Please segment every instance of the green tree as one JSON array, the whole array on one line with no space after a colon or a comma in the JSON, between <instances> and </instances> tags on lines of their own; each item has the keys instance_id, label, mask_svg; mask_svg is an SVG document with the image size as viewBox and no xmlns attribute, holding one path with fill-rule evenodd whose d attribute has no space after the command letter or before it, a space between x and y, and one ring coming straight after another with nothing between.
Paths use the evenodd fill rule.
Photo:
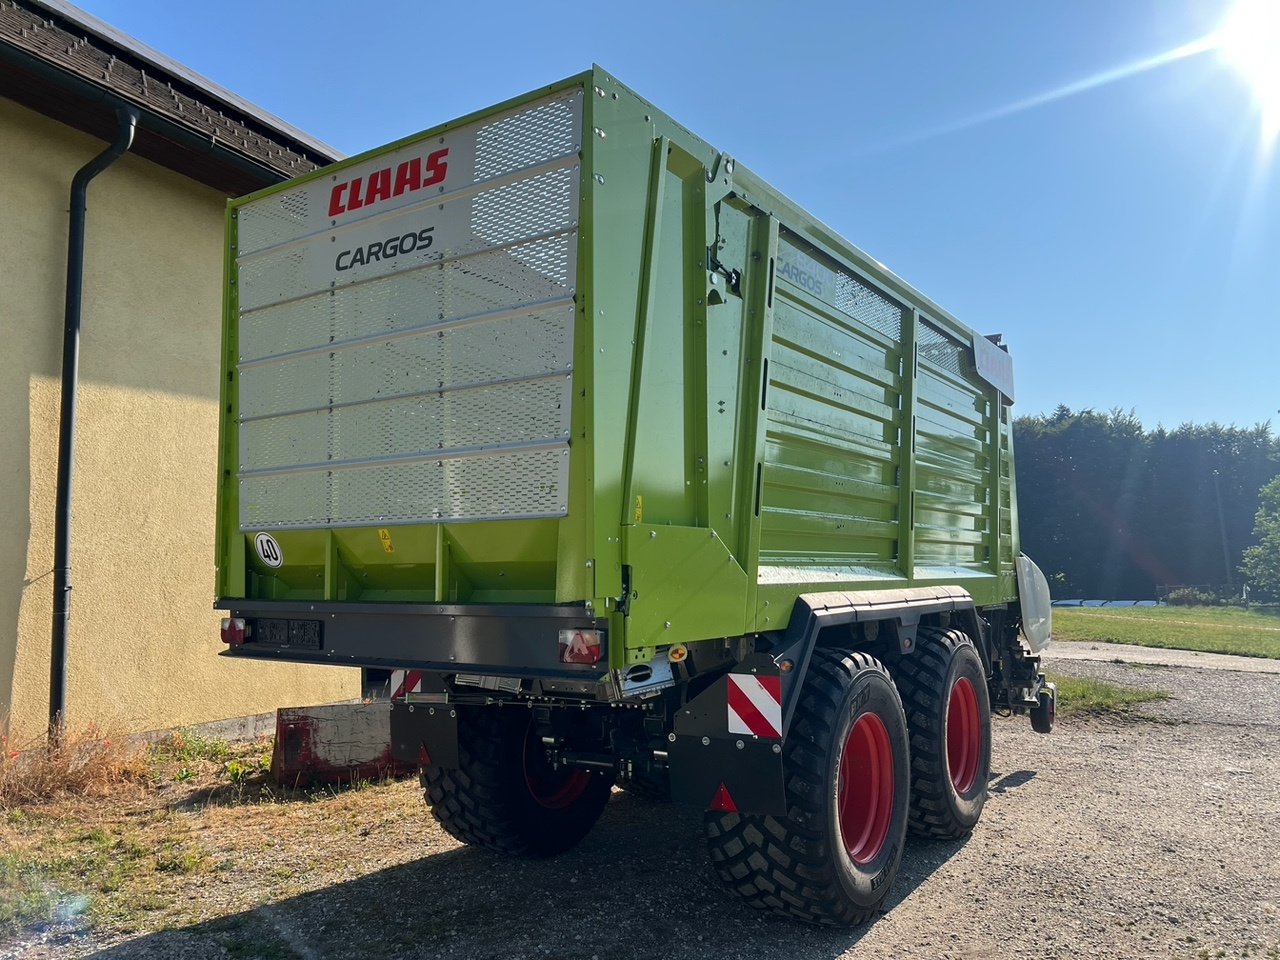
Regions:
<instances>
[{"instance_id":1,"label":"green tree","mask_svg":"<svg viewBox=\"0 0 1280 960\"><path fill-rule=\"evenodd\" d=\"M1266 423L1249 428L1211 423L1145 430L1132 412L1081 410L1060 406L1050 414L1018 418L1014 425L1022 547L1052 579L1056 596L1096 599L1136 599L1156 596L1157 586L1186 584L1238 588L1237 574L1244 549L1257 541L1254 531L1260 489L1280 473L1280 443Z\"/></svg>"},{"instance_id":2,"label":"green tree","mask_svg":"<svg viewBox=\"0 0 1280 960\"><path fill-rule=\"evenodd\" d=\"M1245 550L1242 570L1249 583L1251 590L1265 599L1280 599L1280 476L1263 486L1259 494L1260 506L1256 516L1254 534L1257 544Z\"/></svg>"}]
</instances>

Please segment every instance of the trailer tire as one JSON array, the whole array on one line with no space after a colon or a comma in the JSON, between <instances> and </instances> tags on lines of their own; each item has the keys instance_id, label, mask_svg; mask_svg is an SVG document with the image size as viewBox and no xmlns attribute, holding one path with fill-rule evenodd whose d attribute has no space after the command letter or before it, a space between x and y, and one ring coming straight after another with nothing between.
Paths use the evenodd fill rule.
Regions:
<instances>
[{"instance_id":1,"label":"trailer tire","mask_svg":"<svg viewBox=\"0 0 1280 960\"><path fill-rule=\"evenodd\" d=\"M784 817L707 811L704 823L710 856L718 875L733 892L756 908L821 925L852 926L869 920L881 909L899 869L907 824L909 751L907 727L899 695L883 665L871 655L819 649L815 650L783 749L788 814ZM846 779L845 772L856 768L872 775Z\"/></svg>"},{"instance_id":2,"label":"trailer tire","mask_svg":"<svg viewBox=\"0 0 1280 960\"><path fill-rule=\"evenodd\" d=\"M453 770L428 765L421 771L421 781L434 817L448 833L463 843L484 847L511 856L538 858L558 855L578 844L600 818L611 792L613 777L580 769L553 769L543 760L541 744L534 738L531 712L510 707L458 707L459 767Z\"/></svg>"},{"instance_id":3,"label":"trailer tire","mask_svg":"<svg viewBox=\"0 0 1280 960\"><path fill-rule=\"evenodd\" d=\"M896 659L892 672L905 708L911 740L912 769L909 826L914 835L934 839L956 839L969 833L979 820L987 798L991 756L991 710L984 666L970 637L962 631L920 627L915 652Z\"/></svg>"}]
</instances>

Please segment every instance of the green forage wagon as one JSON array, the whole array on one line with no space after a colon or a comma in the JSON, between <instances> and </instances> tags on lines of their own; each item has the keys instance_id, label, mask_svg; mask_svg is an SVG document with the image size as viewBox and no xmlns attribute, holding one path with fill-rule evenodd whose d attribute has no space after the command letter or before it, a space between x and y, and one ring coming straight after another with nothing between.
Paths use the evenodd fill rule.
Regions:
<instances>
[{"instance_id":1,"label":"green forage wagon","mask_svg":"<svg viewBox=\"0 0 1280 960\"><path fill-rule=\"evenodd\" d=\"M973 829L987 797L993 708L1025 715L1043 732L1053 724L1054 693L1039 664L1050 626L1046 581L1019 549L1010 412L1013 366L1000 340L976 334L751 173L598 68L229 204L216 588L228 656L398 670L391 713L394 754L419 766L433 814L455 838L518 856L553 856L581 840L601 814L615 782L702 808L711 858L726 883L752 905L810 922L853 925L873 915L892 887L907 832L953 838Z\"/></svg>"}]
</instances>

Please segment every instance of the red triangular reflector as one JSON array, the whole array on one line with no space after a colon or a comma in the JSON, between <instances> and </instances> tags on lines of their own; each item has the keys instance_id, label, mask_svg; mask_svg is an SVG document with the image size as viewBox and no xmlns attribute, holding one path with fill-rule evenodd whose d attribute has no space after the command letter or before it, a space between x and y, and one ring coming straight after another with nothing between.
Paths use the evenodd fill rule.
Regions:
<instances>
[{"instance_id":1,"label":"red triangular reflector","mask_svg":"<svg viewBox=\"0 0 1280 960\"><path fill-rule=\"evenodd\" d=\"M425 744L420 744L418 755L418 762L420 766L429 766L432 764L432 760L426 747Z\"/></svg>"},{"instance_id":2,"label":"red triangular reflector","mask_svg":"<svg viewBox=\"0 0 1280 960\"><path fill-rule=\"evenodd\" d=\"M723 781L719 786L710 803L709 810L721 812L737 812L738 808Z\"/></svg>"}]
</instances>

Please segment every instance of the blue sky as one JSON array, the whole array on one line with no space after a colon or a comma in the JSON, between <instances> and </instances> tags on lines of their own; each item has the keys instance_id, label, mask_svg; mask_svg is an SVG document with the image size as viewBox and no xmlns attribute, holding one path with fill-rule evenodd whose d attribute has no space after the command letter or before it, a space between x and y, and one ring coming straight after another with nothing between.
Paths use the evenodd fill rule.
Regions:
<instances>
[{"instance_id":1,"label":"blue sky","mask_svg":"<svg viewBox=\"0 0 1280 960\"><path fill-rule=\"evenodd\" d=\"M873 3L558 3L264 2L174 3L170 0L80 0L83 8L346 153L355 153L587 68L593 60L718 147L731 153L972 327L1005 334L1015 359L1019 414L1045 412L1057 406L1131 409L1147 424L1280 422L1280 161L1259 151L1258 107L1248 86L1214 51L1188 57L1021 110L1003 109L1158 56L1213 32L1229 9L1226 0L994 0Z\"/></svg>"}]
</instances>

